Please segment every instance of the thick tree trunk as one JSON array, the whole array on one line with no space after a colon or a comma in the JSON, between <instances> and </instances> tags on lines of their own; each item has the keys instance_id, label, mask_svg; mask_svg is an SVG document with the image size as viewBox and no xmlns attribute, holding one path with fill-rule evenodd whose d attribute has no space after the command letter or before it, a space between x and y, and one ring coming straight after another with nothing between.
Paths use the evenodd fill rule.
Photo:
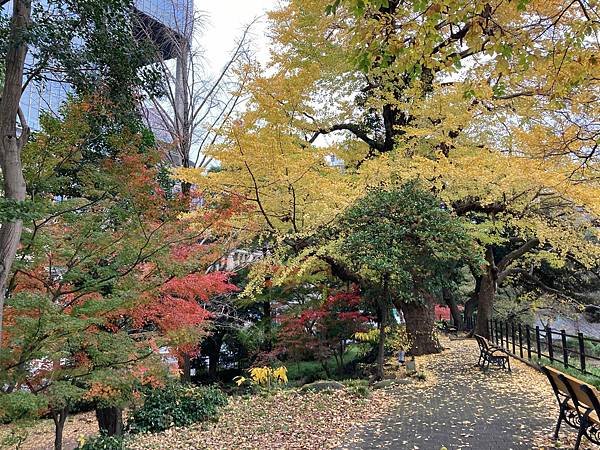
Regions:
<instances>
[{"instance_id":1,"label":"thick tree trunk","mask_svg":"<svg viewBox=\"0 0 600 450\"><path fill-rule=\"evenodd\" d=\"M420 302L401 302L396 305L402 311L406 325L407 334L412 344L410 353L415 356L441 352L441 347L433 332L435 319L434 310L434 298L430 295L426 295L424 301Z\"/></svg>"},{"instance_id":2,"label":"thick tree trunk","mask_svg":"<svg viewBox=\"0 0 600 450\"><path fill-rule=\"evenodd\" d=\"M484 273L481 278L481 284L478 299L478 305L477 322L474 333L489 338L489 329L488 324L490 319L492 318L493 306L498 286L509 275L511 271L510 267L513 262L539 245L539 240L535 237L528 240L521 245L504 256L497 265L496 265L492 246L487 248L485 257L487 263L484 269Z\"/></svg>"},{"instance_id":3,"label":"thick tree trunk","mask_svg":"<svg viewBox=\"0 0 600 450\"><path fill-rule=\"evenodd\" d=\"M99 408L96 408L96 416L100 432L108 436L119 436L123 435L123 428L122 409L117 407L111 407Z\"/></svg>"},{"instance_id":4,"label":"thick tree trunk","mask_svg":"<svg viewBox=\"0 0 600 450\"><path fill-rule=\"evenodd\" d=\"M481 283L478 296L477 319L474 333L485 337L489 338L488 322L492 317L493 305L497 288L497 270L494 261L493 249L489 248L486 252L486 259L488 263L484 269L484 272L481 277Z\"/></svg>"},{"instance_id":5,"label":"thick tree trunk","mask_svg":"<svg viewBox=\"0 0 600 450\"><path fill-rule=\"evenodd\" d=\"M473 292L465 303L464 316L463 320L466 322L468 319L472 319L476 309L480 290L481 288L481 276L476 276L475 281L475 288Z\"/></svg>"},{"instance_id":6,"label":"thick tree trunk","mask_svg":"<svg viewBox=\"0 0 600 450\"><path fill-rule=\"evenodd\" d=\"M68 415L68 408L61 408L63 409L53 411L52 416L55 426L55 431L54 450L62 450L63 434L64 426L66 419Z\"/></svg>"},{"instance_id":7,"label":"thick tree trunk","mask_svg":"<svg viewBox=\"0 0 600 450\"><path fill-rule=\"evenodd\" d=\"M29 130L23 118L21 118L21 134L17 137L17 120L22 89L24 63L28 48L24 38L30 20L31 8L31 0L14 0L9 39L5 56L4 79L4 84L0 100L0 168L2 172L4 199L19 202L24 201L26 194L26 190L21 161L21 151L28 138ZM7 283L20 239L23 225L21 219L16 221L2 223L0 230L0 348L2 344L2 334L3 313Z\"/></svg>"},{"instance_id":8,"label":"thick tree trunk","mask_svg":"<svg viewBox=\"0 0 600 450\"><path fill-rule=\"evenodd\" d=\"M496 293L496 283L494 278L491 274L487 274L482 277L482 285L479 294L477 312L477 319L474 333L485 337L489 339L489 330L488 324L492 316L493 305Z\"/></svg>"},{"instance_id":9,"label":"thick tree trunk","mask_svg":"<svg viewBox=\"0 0 600 450\"><path fill-rule=\"evenodd\" d=\"M462 330L464 327L462 316L460 313L456 300L452 294L449 289L443 288L443 294L444 302L446 303L450 310L451 315L454 325L458 330Z\"/></svg>"}]
</instances>

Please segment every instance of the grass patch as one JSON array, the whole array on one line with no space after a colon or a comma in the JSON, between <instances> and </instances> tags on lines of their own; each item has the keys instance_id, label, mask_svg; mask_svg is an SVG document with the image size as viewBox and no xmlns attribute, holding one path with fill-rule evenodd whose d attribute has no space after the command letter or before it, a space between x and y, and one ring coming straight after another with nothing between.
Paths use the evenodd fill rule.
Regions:
<instances>
[{"instance_id":1,"label":"grass patch","mask_svg":"<svg viewBox=\"0 0 600 450\"><path fill-rule=\"evenodd\" d=\"M290 362L287 366L288 371L287 376L290 381L295 381L303 379L310 381L327 378L326 373L322 365L319 361L300 361L298 362ZM350 345L344 355L344 363L347 364L358 358L360 354L360 349L358 345ZM337 365L334 357L330 357L326 362L326 364L334 378L338 375L337 370Z\"/></svg>"},{"instance_id":2,"label":"grass patch","mask_svg":"<svg viewBox=\"0 0 600 450\"><path fill-rule=\"evenodd\" d=\"M547 358L543 357L539 359L533 359L531 360L539 365L548 366L552 367L576 378L599 389L600 389L600 368L588 368L587 371L591 373L584 373L579 370L572 368L565 368L564 365L559 362L552 362Z\"/></svg>"}]
</instances>

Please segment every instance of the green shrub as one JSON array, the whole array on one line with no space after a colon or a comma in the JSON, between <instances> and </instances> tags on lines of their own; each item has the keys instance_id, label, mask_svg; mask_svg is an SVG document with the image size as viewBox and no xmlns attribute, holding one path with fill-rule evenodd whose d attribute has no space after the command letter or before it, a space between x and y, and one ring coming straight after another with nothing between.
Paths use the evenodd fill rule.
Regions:
<instances>
[{"instance_id":1,"label":"green shrub","mask_svg":"<svg viewBox=\"0 0 600 450\"><path fill-rule=\"evenodd\" d=\"M147 390L143 406L137 409L133 410L128 421L128 426L131 432L159 432L175 426L180 427L188 426L194 423L209 420L216 418L219 408L227 404L227 397L222 391L215 387L201 387L173 382L162 388Z\"/></svg>"},{"instance_id":2,"label":"green shrub","mask_svg":"<svg viewBox=\"0 0 600 450\"><path fill-rule=\"evenodd\" d=\"M120 450L124 449L124 438L121 436L112 436L98 435L82 441L77 448L79 450Z\"/></svg>"}]
</instances>

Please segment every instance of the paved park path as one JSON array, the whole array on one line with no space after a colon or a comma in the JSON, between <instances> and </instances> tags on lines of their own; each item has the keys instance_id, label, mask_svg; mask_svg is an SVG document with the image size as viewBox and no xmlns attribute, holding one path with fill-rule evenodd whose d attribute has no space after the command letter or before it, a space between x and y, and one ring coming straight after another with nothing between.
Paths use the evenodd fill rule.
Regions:
<instances>
[{"instance_id":1,"label":"paved park path","mask_svg":"<svg viewBox=\"0 0 600 450\"><path fill-rule=\"evenodd\" d=\"M544 449L555 448L549 440L558 410L552 393L544 376L531 368L512 359L513 373L494 369L485 372L475 367L479 353L474 340L445 340L446 349L442 354L422 360L418 369L425 369L428 379L420 385L416 383L394 389L397 404L391 412L352 431L341 449L408 449L439 450L444 447L450 450L466 449L485 450L499 450ZM568 448L577 433L565 426L561 432L562 448Z\"/></svg>"}]
</instances>

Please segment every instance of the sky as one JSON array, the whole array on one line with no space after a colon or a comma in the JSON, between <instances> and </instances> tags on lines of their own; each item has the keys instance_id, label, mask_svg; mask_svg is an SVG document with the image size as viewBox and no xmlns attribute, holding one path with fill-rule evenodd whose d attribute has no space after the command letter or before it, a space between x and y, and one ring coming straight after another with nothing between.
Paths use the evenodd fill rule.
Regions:
<instances>
[{"instance_id":1,"label":"sky","mask_svg":"<svg viewBox=\"0 0 600 450\"><path fill-rule=\"evenodd\" d=\"M246 25L256 18L261 17L260 21L253 26L252 41L252 47L256 52L260 61L266 61L268 57L268 42L266 36L266 21L265 12L277 6L278 0L194 0L195 10L207 15L206 28L201 40L206 52L206 59L212 71L218 71L226 62L238 39L241 35Z\"/></svg>"}]
</instances>

